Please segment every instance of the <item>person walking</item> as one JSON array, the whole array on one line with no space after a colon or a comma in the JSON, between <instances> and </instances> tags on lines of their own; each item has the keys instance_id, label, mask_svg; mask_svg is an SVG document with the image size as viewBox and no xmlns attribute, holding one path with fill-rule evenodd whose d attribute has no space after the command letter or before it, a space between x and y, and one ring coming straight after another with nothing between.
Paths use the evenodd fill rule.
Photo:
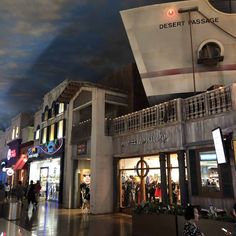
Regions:
<instances>
[{"instance_id":1,"label":"person walking","mask_svg":"<svg viewBox=\"0 0 236 236\"><path fill-rule=\"evenodd\" d=\"M184 226L183 236L204 236L204 235L197 226L196 224L199 220L198 208L197 210L197 208L190 205L186 208L185 212L185 216L186 222Z\"/></svg>"},{"instance_id":2,"label":"person walking","mask_svg":"<svg viewBox=\"0 0 236 236\"><path fill-rule=\"evenodd\" d=\"M36 201L35 204L37 208L37 206L39 201L41 188L42 188L39 180L38 180L35 185L35 197Z\"/></svg>"},{"instance_id":3,"label":"person walking","mask_svg":"<svg viewBox=\"0 0 236 236\"><path fill-rule=\"evenodd\" d=\"M18 181L18 185L16 187L16 194L17 200L23 202L23 198L25 194L25 190L23 184L22 186L22 181Z\"/></svg>"},{"instance_id":4,"label":"person walking","mask_svg":"<svg viewBox=\"0 0 236 236\"><path fill-rule=\"evenodd\" d=\"M32 180L31 179L30 184L28 188L27 194L28 206L26 210L28 210L30 205L31 202L33 206L33 208L32 210L34 211L36 209L35 206L36 201L35 194L35 186Z\"/></svg>"}]
</instances>

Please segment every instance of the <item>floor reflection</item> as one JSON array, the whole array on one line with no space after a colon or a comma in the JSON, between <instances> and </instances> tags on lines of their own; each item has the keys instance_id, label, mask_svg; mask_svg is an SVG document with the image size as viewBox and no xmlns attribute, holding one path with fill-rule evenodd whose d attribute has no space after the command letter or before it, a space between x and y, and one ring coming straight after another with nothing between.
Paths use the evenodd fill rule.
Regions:
<instances>
[{"instance_id":1,"label":"floor reflection","mask_svg":"<svg viewBox=\"0 0 236 236\"><path fill-rule=\"evenodd\" d=\"M21 219L15 223L30 232L34 235L41 236L41 235L48 236L60 236L64 235L77 236L92 236L96 235L109 236L127 236L132 235L131 230L131 216L129 216L122 214L93 215L89 214L82 214L81 210L77 209L59 209L57 204L53 202L44 202L46 203L41 203L36 211L32 211L29 207L29 210L23 209L22 212Z\"/></svg>"},{"instance_id":2,"label":"floor reflection","mask_svg":"<svg viewBox=\"0 0 236 236\"><path fill-rule=\"evenodd\" d=\"M12 222L10 221L8 221L4 219L0 219L0 236L28 236L32 235L32 234L21 227L20 227Z\"/></svg>"}]
</instances>

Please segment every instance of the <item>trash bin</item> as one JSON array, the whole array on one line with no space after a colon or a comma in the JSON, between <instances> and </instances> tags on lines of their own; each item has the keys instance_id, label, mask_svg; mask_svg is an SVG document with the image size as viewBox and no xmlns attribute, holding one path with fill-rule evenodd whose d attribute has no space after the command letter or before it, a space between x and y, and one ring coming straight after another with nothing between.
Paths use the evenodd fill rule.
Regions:
<instances>
[{"instance_id":1,"label":"trash bin","mask_svg":"<svg viewBox=\"0 0 236 236\"><path fill-rule=\"evenodd\" d=\"M16 220L20 218L21 210L21 203L19 202L8 202L4 204L4 218L8 220Z\"/></svg>"}]
</instances>

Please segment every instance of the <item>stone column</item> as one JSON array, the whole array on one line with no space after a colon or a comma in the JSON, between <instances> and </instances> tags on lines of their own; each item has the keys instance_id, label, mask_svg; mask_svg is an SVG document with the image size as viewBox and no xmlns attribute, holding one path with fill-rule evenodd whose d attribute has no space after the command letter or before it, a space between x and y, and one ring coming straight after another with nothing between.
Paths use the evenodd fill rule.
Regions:
<instances>
[{"instance_id":1,"label":"stone column","mask_svg":"<svg viewBox=\"0 0 236 236\"><path fill-rule=\"evenodd\" d=\"M161 179L161 187L162 201L164 205L167 205L168 203L167 189L167 185L166 168L166 154L164 153L160 153L160 163Z\"/></svg>"},{"instance_id":2,"label":"stone column","mask_svg":"<svg viewBox=\"0 0 236 236\"><path fill-rule=\"evenodd\" d=\"M101 89L97 88L92 88L92 122L91 145L91 183L90 206L90 212L94 214L100 214L113 212L113 167L112 144L112 138L109 136L105 136L105 91Z\"/></svg>"},{"instance_id":3,"label":"stone column","mask_svg":"<svg viewBox=\"0 0 236 236\"><path fill-rule=\"evenodd\" d=\"M185 157L184 152L183 150L179 150L177 153L178 157L179 173L179 182L180 188L181 204L182 206L186 206L187 204L187 186L186 181L185 164Z\"/></svg>"},{"instance_id":4,"label":"stone column","mask_svg":"<svg viewBox=\"0 0 236 236\"><path fill-rule=\"evenodd\" d=\"M70 103L67 108L66 113L67 120L66 123L66 129L64 149L64 165L63 190L63 194L62 198L63 202L63 206L66 208L72 208L73 206L73 173L74 175L73 170L72 151L71 139L72 127L72 117L73 105L74 104Z\"/></svg>"}]
</instances>

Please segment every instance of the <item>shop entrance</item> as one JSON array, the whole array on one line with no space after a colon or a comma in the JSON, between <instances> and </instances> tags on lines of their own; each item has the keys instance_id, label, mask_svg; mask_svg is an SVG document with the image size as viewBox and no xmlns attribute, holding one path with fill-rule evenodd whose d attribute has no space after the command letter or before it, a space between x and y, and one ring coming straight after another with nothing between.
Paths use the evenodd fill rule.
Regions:
<instances>
[{"instance_id":1,"label":"shop entrance","mask_svg":"<svg viewBox=\"0 0 236 236\"><path fill-rule=\"evenodd\" d=\"M41 192L40 190L41 194L41 197L45 198L46 199L47 199L48 191L47 192L48 182L48 176L49 168L47 167L41 167L40 170L40 176Z\"/></svg>"},{"instance_id":2,"label":"shop entrance","mask_svg":"<svg viewBox=\"0 0 236 236\"><path fill-rule=\"evenodd\" d=\"M57 201L59 200L59 196L60 176L60 158L56 158L54 159L49 159L41 161L34 161L30 163L30 171L29 180L33 180L34 184L35 183L39 180L41 185L41 189L40 194L42 199L49 200Z\"/></svg>"}]
</instances>

